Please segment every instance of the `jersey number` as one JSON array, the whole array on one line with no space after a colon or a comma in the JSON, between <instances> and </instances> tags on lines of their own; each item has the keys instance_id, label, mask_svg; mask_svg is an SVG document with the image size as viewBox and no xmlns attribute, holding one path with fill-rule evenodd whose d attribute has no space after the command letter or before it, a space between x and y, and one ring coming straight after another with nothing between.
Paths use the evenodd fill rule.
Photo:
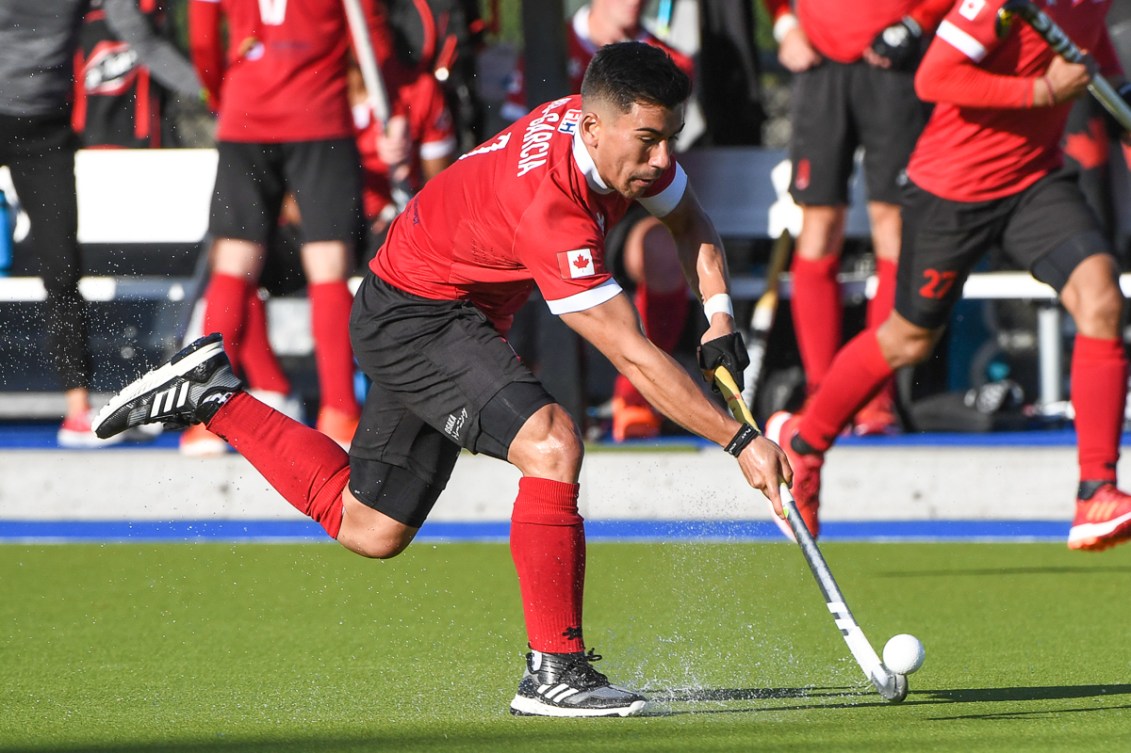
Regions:
<instances>
[{"instance_id":1,"label":"jersey number","mask_svg":"<svg viewBox=\"0 0 1131 753\"><path fill-rule=\"evenodd\" d=\"M941 300L950 292L955 282L957 272L953 271L940 271L936 269L928 269L923 273L927 281L920 289L919 293L922 297L935 300Z\"/></svg>"},{"instance_id":2,"label":"jersey number","mask_svg":"<svg viewBox=\"0 0 1131 753\"><path fill-rule=\"evenodd\" d=\"M275 26L282 25L284 21L286 12L287 0L258 0L261 19L263 24Z\"/></svg>"}]
</instances>

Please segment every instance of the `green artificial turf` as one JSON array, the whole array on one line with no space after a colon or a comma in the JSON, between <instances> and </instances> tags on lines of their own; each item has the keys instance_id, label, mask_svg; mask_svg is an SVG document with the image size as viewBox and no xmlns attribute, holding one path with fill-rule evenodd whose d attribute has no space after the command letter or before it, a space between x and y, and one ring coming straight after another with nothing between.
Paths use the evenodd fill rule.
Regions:
<instances>
[{"instance_id":1,"label":"green artificial turf","mask_svg":"<svg viewBox=\"0 0 1131 753\"><path fill-rule=\"evenodd\" d=\"M588 642L606 657L598 666L617 682L649 691L656 715L635 719L560 720L511 717L505 710L521 673L524 635L515 579L505 544L417 544L393 562L367 562L333 545L220 544L0 546L0 751L232 751L740 751L1131 751L1131 546L1096 555L1071 553L1058 544L827 544L823 549L856 616L877 651L896 632L912 632L926 644L927 659L903 705L887 705L868 686L840 637L798 550L791 544L669 544L591 544L586 622Z\"/></svg>"}]
</instances>

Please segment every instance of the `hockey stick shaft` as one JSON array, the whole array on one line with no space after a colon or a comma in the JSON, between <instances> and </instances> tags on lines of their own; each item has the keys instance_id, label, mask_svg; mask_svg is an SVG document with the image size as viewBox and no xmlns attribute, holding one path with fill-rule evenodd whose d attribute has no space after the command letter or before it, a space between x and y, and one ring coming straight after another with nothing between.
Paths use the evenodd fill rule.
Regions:
<instances>
[{"instance_id":1,"label":"hockey stick shaft","mask_svg":"<svg viewBox=\"0 0 1131 753\"><path fill-rule=\"evenodd\" d=\"M1043 38L1056 53L1071 63L1084 63L1087 57L1067 34L1041 9L1028 0L1008 0L999 11L997 29L1000 36L1007 33L1014 17L1020 17ZM1131 108L1104 77L1096 72L1088 86L1089 91L1100 102L1125 130L1131 130Z\"/></svg>"},{"instance_id":2,"label":"hockey stick shaft","mask_svg":"<svg viewBox=\"0 0 1131 753\"><path fill-rule=\"evenodd\" d=\"M792 236L785 229L774 243L770 256L766 274L766 288L754 306L746 344L749 363L743 373L745 386L742 392L742 397L746 405L752 409L762 375L769 337L773 327L779 302L780 279L787 265L792 245Z\"/></svg>"},{"instance_id":3,"label":"hockey stick shaft","mask_svg":"<svg viewBox=\"0 0 1131 753\"><path fill-rule=\"evenodd\" d=\"M827 606L851 653L865 675L885 700L901 701L906 693L906 685L900 688L896 677L885 668L855 619L823 555L804 523L788 487L782 483L780 493L787 520L826 602ZM725 398L728 408L736 420L757 427L754 419L742 398L732 375L722 366L714 371L714 380Z\"/></svg>"},{"instance_id":4,"label":"hockey stick shaft","mask_svg":"<svg viewBox=\"0 0 1131 753\"><path fill-rule=\"evenodd\" d=\"M369 102L377 119L387 129L391 113L391 107L388 90L382 77L371 42L367 20L361 6L361 0L342 0L352 41ZM394 175L402 165L388 165L388 171L393 201L399 210L405 207L413 192L403 181L394 179Z\"/></svg>"}]
</instances>

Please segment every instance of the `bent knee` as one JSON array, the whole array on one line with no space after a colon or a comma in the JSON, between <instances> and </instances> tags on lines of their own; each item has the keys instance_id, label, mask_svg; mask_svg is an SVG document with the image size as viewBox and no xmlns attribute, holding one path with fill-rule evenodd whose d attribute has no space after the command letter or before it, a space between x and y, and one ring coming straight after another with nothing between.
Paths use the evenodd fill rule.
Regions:
<instances>
[{"instance_id":1,"label":"bent knee","mask_svg":"<svg viewBox=\"0 0 1131 753\"><path fill-rule=\"evenodd\" d=\"M337 539L342 546L364 557L372 559L389 559L396 556L405 550L412 541L419 529L400 522L362 503L347 490L343 494L344 505L342 523Z\"/></svg>"},{"instance_id":2,"label":"bent knee","mask_svg":"<svg viewBox=\"0 0 1131 753\"><path fill-rule=\"evenodd\" d=\"M579 429L568 413L559 404L549 404L541 408L525 422L512 442L507 459L527 475L566 481L573 481L579 470L584 452L584 447Z\"/></svg>"}]
</instances>

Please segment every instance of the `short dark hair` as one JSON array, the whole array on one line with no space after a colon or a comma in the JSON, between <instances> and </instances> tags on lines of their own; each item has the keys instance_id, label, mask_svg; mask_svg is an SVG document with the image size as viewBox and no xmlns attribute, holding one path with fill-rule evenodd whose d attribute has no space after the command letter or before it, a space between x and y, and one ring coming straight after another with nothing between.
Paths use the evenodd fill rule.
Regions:
<instances>
[{"instance_id":1,"label":"short dark hair","mask_svg":"<svg viewBox=\"0 0 1131 753\"><path fill-rule=\"evenodd\" d=\"M637 103L659 105L670 110L675 108L687 100L691 92L691 81L663 49L641 42L619 42L602 47L595 54L586 71L581 88L583 100L601 99L614 104L624 113Z\"/></svg>"}]
</instances>

